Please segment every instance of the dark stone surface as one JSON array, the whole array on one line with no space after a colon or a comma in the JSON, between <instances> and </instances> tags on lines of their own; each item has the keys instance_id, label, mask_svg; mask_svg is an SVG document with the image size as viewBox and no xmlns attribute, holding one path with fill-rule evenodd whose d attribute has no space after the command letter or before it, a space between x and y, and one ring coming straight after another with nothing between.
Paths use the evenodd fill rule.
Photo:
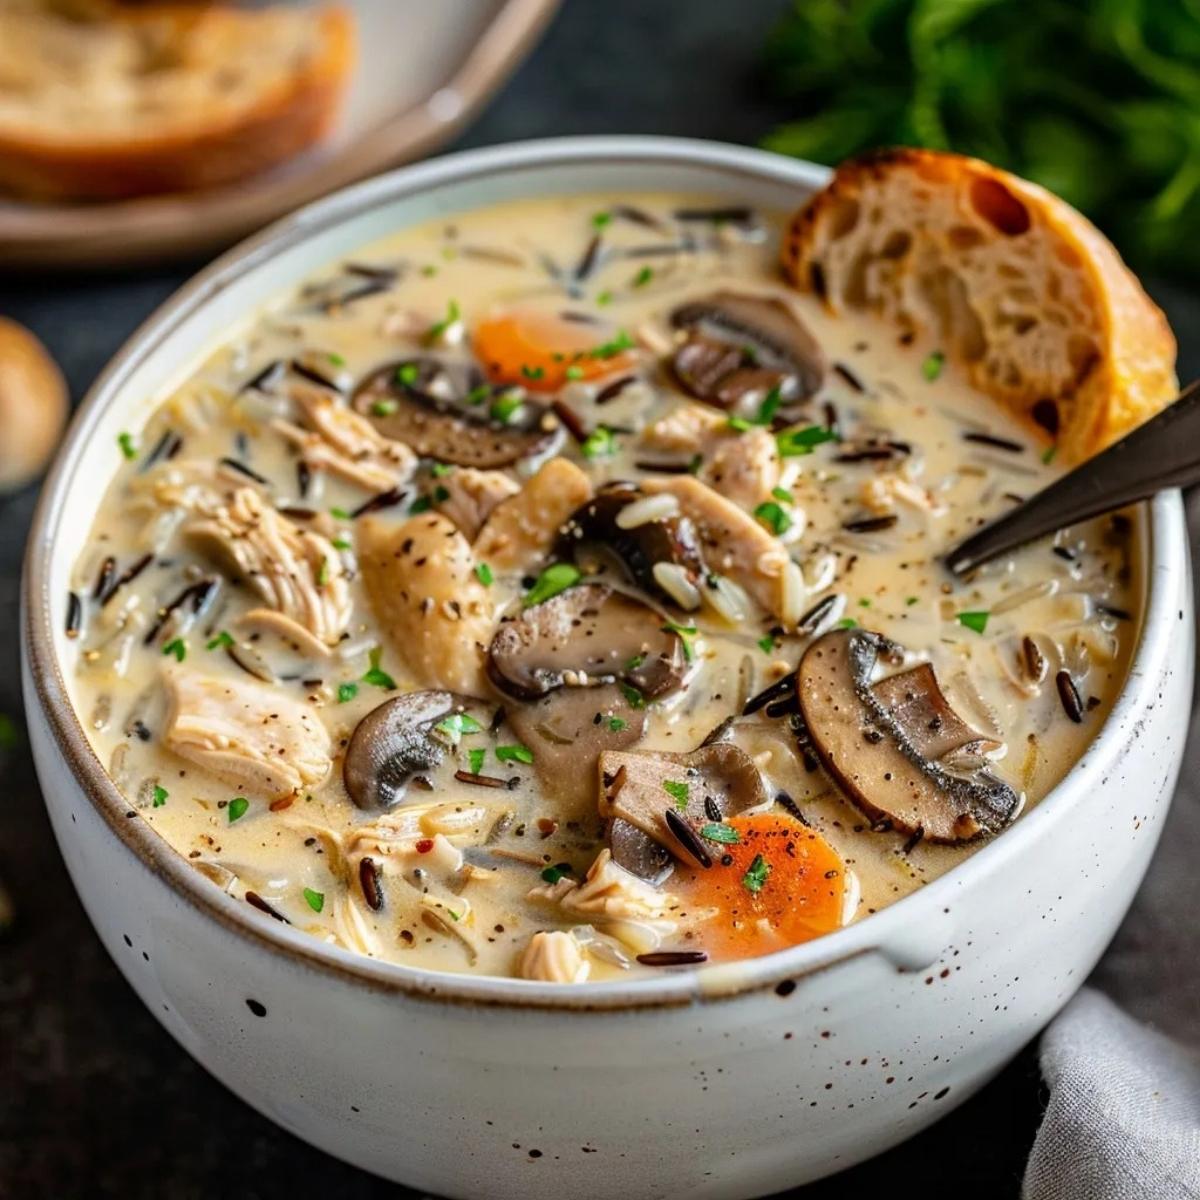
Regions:
<instances>
[{"instance_id":1,"label":"dark stone surface","mask_svg":"<svg viewBox=\"0 0 1200 1200\"><path fill-rule=\"evenodd\" d=\"M0 756L0 877L15 899L20 925L0 947L0 1198L121 1196L185 1200L218 1196L257 1198L320 1196L349 1199L406 1194L299 1143L238 1102L182 1052L142 1007L100 947L75 897L54 846L24 742ZM710 1L572 0L535 54L459 144L468 146L563 133L656 132L752 142L782 115L754 85L754 58L765 32L784 4L776 0ZM881 1193L918 1179L931 1196L963 1194L982 1200L1016 1197L1024 1158L1042 1110L1033 1050L1027 1050L983 1092L908 1144L833 1180L793 1194L811 1200ZM189 270L173 266L128 277L0 279L0 311L32 327L62 365L76 399L143 318L185 278ZM35 492L0 500L0 713L20 720L17 639L19 561ZM1180 333L1200 329L1196 300L1172 292L1161 296ZM1185 352L1185 378L1199 365Z\"/></svg>"}]
</instances>

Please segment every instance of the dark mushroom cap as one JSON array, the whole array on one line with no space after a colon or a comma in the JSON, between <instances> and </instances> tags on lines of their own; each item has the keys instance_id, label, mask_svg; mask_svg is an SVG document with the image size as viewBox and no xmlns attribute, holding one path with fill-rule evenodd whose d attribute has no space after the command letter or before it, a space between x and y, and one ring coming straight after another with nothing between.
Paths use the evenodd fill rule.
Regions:
<instances>
[{"instance_id":1,"label":"dark mushroom cap","mask_svg":"<svg viewBox=\"0 0 1200 1200\"><path fill-rule=\"evenodd\" d=\"M545 449L556 435L559 423L546 407L525 397L507 421L493 416L494 399L510 389L488 386L476 369L428 356L392 362L368 374L356 387L352 403L354 409L370 421L384 437L407 444L419 456L481 469L503 467Z\"/></svg>"},{"instance_id":2,"label":"dark mushroom cap","mask_svg":"<svg viewBox=\"0 0 1200 1200\"><path fill-rule=\"evenodd\" d=\"M677 604L675 598L665 593L654 578L653 567L660 562L673 563L683 568L694 582L698 582L705 570L696 528L688 517L678 514L667 518L648 521L629 529L621 528L616 519L625 507L642 498L643 494L633 483L615 482L600 488L594 497L575 512L564 525L554 547L555 557L578 562L594 559L600 561L616 559L630 583L668 604Z\"/></svg>"},{"instance_id":3,"label":"dark mushroom cap","mask_svg":"<svg viewBox=\"0 0 1200 1200\"><path fill-rule=\"evenodd\" d=\"M536 698L562 686L593 686L620 680L632 685L647 697L659 696L682 685L687 665L681 636L664 626L665 618L649 606L605 585L592 583L574 587L525 610L499 627L488 651L487 668L490 679L500 690L520 698Z\"/></svg>"},{"instance_id":4,"label":"dark mushroom cap","mask_svg":"<svg viewBox=\"0 0 1200 1200\"><path fill-rule=\"evenodd\" d=\"M479 702L445 691L428 690L404 694L381 704L360 721L349 741L343 763L343 779L348 795L358 808L368 811L387 810L402 799L406 786L413 776L433 770L441 763L451 742L436 735L435 726L456 713L480 712ZM486 728L488 715L481 714L477 718Z\"/></svg>"},{"instance_id":5,"label":"dark mushroom cap","mask_svg":"<svg viewBox=\"0 0 1200 1200\"><path fill-rule=\"evenodd\" d=\"M661 886L672 873L674 868L674 860L670 852L662 845L633 824L620 818L615 818L609 823L608 834L613 861L636 876L656 886Z\"/></svg>"},{"instance_id":6,"label":"dark mushroom cap","mask_svg":"<svg viewBox=\"0 0 1200 1200\"><path fill-rule=\"evenodd\" d=\"M941 759L969 745L978 750L993 744L955 715L936 683L932 670L909 670L872 686L870 677L880 655L895 655L900 649L878 634L862 629L831 631L811 644L797 670L797 696L810 743L827 772L868 816L906 833L922 832L927 841L959 842L999 831L1018 811L1021 799L1009 785L981 768L965 776L949 771Z\"/></svg>"},{"instance_id":7,"label":"dark mushroom cap","mask_svg":"<svg viewBox=\"0 0 1200 1200\"><path fill-rule=\"evenodd\" d=\"M827 361L820 346L789 305L777 298L741 294L724 290L680 306L671 315L672 324L689 335L673 354L669 365L680 386L695 398L725 410L734 409L749 395L761 399L777 388L782 404L778 414L784 421L795 415L789 410L805 402L821 388L827 371Z\"/></svg>"}]
</instances>

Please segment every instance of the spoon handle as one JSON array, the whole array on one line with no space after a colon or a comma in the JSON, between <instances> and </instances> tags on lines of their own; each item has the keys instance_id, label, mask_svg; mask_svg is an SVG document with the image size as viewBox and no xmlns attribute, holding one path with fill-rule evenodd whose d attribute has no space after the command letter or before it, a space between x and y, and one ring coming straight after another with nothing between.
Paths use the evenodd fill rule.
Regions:
<instances>
[{"instance_id":1,"label":"spoon handle","mask_svg":"<svg viewBox=\"0 0 1200 1200\"><path fill-rule=\"evenodd\" d=\"M1147 498L1159 491L1200 482L1200 381L1190 384L1172 404L1119 441L960 543L946 555L945 564L954 575L964 575L983 563L1025 543L1068 526Z\"/></svg>"}]
</instances>

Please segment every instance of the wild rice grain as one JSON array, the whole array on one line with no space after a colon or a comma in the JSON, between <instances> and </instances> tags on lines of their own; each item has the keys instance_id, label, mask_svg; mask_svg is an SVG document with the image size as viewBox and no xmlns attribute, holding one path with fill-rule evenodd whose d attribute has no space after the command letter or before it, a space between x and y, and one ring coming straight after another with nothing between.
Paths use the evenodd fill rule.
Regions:
<instances>
[{"instance_id":1,"label":"wild rice grain","mask_svg":"<svg viewBox=\"0 0 1200 1200\"><path fill-rule=\"evenodd\" d=\"M688 822L672 808L666 808L664 812L664 820L671 832L703 868L711 868L712 859L699 836Z\"/></svg>"},{"instance_id":2,"label":"wild rice grain","mask_svg":"<svg viewBox=\"0 0 1200 1200\"><path fill-rule=\"evenodd\" d=\"M359 870L359 880L361 889L368 907L377 912L382 909L384 901L380 877L377 865L371 857L367 856L361 860Z\"/></svg>"},{"instance_id":3,"label":"wild rice grain","mask_svg":"<svg viewBox=\"0 0 1200 1200\"><path fill-rule=\"evenodd\" d=\"M640 964L648 966L668 966L691 965L707 962L708 956L704 951L657 951L637 955L637 960Z\"/></svg>"},{"instance_id":4,"label":"wild rice grain","mask_svg":"<svg viewBox=\"0 0 1200 1200\"><path fill-rule=\"evenodd\" d=\"M1057 672L1055 680L1059 696L1064 710L1069 719L1075 723L1082 723L1084 712L1082 701L1077 688L1069 672L1065 669Z\"/></svg>"}]
</instances>

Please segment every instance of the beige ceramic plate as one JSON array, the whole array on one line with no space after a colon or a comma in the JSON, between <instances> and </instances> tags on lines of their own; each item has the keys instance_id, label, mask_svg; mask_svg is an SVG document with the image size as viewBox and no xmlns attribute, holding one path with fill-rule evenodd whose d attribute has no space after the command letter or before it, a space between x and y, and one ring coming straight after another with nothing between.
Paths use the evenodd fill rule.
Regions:
<instances>
[{"instance_id":1,"label":"beige ceramic plate","mask_svg":"<svg viewBox=\"0 0 1200 1200\"><path fill-rule=\"evenodd\" d=\"M359 37L358 65L337 129L326 143L291 163L237 185L200 193L91 205L31 204L0 200L0 260L7 266L100 266L190 255L212 250L325 193L394 164L416 158L448 140L522 61L556 9L559 0L456 0L448 5L421 0L353 0Z\"/></svg>"}]
</instances>

